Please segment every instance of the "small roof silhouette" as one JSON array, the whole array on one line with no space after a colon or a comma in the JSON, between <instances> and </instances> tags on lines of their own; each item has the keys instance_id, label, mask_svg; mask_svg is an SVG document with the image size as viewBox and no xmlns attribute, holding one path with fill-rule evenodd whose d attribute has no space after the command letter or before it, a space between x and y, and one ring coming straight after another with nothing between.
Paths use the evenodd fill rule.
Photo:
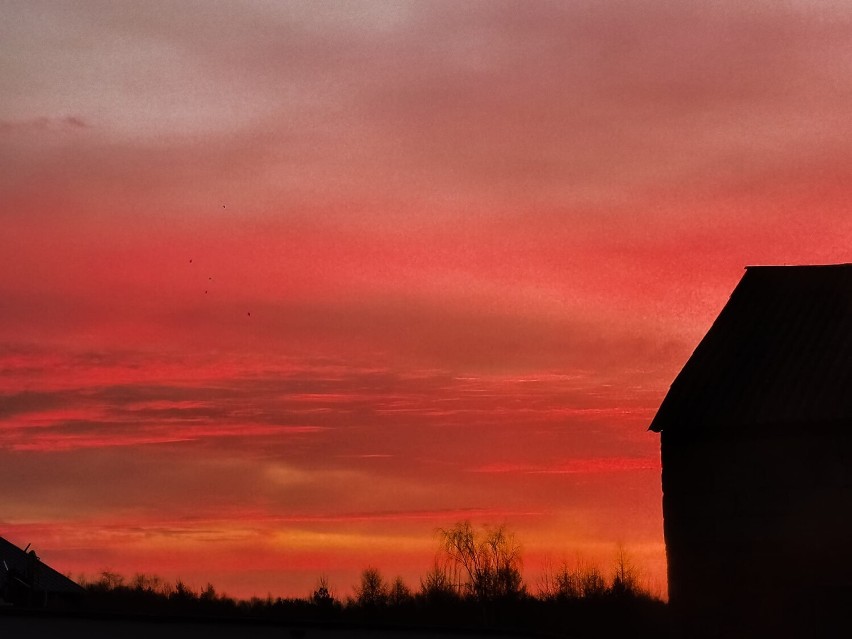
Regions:
<instances>
[{"instance_id":1,"label":"small roof silhouette","mask_svg":"<svg viewBox=\"0 0 852 639\"><path fill-rule=\"evenodd\" d=\"M841 422L852 419L852 264L804 266L749 266L724 308L672 384L649 428L653 431L697 432L709 428L717 432L738 431L760 431L770 428L797 427L803 423L838 427Z\"/></svg>"},{"instance_id":2,"label":"small roof silhouette","mask_svg":"<svg viewBox=\"0 0 852 639\"><path fill-rule=\"evenodd\" d=\"M32 551L28 553L0 536L0 586L4 585L6 581L16 575L20 578L27 575L31 558L36 560L38 568L38 589L44 592L53 593L81 593L85 590L76 583L40 561Z\"/></svg>"}]
</instances>

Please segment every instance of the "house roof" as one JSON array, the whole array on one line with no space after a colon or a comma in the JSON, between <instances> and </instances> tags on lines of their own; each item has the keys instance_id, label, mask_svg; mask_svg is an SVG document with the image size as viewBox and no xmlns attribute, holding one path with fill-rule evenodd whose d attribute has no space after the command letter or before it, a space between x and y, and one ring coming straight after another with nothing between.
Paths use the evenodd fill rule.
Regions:
<instances>
[{"instance_id":1,"label":"house roof","mask_svg":"<svg viewBox=\"0 0 852 639\"><path fill-rule=\"evenodd\" d=\"M0 587L13 575L25 578L28 573L28 553L0 536ZM48 593L83 593L83 588L76 583L37 559L37 580L36 589Z\"/></svg>"},{"instance_id":2,"label":"house roof","mask_svg":"<svg viewBox=\"0 0 852 639\"><path fill-rule=\"evenodd\" d=\"M698 432L706 426L720 433L731 428L760 431L761 426L831 423L835 424L852 419L852 264L818 266L769 266L749 267L720 314L674 381L650 426L651 431Z\"/></svg>"}]
</instances>

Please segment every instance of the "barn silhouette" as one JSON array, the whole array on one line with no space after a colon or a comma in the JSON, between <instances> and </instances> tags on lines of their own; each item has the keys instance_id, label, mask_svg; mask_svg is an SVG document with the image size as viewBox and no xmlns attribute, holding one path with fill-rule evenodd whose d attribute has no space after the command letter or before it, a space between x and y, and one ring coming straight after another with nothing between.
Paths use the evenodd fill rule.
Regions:
<instances>
[{"instance_id":1,"label":"barn silhouette","mask_svg":"<svg viewBox=\"0 0 852 639\"><path fill-rule=\"evenodd\" d=\"M837 627L848 633L852 603L852 264L817 266L749 266L723 310L674 381L649 428L661 435L664 528L667 552L670 604L679 618L684 637L833 637Z\"/></svg>"}]
</instances>

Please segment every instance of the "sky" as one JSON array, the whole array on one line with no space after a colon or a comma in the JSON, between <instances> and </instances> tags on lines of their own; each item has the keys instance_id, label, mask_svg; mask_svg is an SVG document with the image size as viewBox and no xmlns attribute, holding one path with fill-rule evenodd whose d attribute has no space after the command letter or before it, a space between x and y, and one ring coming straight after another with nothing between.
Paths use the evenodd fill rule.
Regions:
<instances>
[{"instance_id":1,"label":"sky","mask_svg":"<svg viewBox=\"0 0 852 639\"><path fill-rule=\"evenodd\" d=\"M547 563L586 561L608 570L621 544L653 591L666 594L658 437L646 430L670 383L727 300L747 265L849 262L852 244L852 2L804 0L489 2L398 1L58 2L0 0L0 536L22 546L30 542L45 562L71 576L145 572L242 596L306 596L324 574L343 597L368 565L417 587L438 549L436 530L462 520L510 527L521 541L531 588Z\"/></svg>"}]
</instances>

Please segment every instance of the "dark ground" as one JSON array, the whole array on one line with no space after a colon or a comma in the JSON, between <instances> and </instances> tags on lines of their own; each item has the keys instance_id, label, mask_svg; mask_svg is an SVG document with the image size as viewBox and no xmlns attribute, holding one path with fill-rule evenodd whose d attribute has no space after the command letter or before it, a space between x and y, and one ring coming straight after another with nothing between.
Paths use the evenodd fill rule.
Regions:
<instances>
[{"instance_id":1,"label":"dark ground","mask_svg":"<svg viewBox=\"0 0 852 639\"><path fill-rule=\"evenodd\" d=\"M190 639L198 638L217 639L245 638L250 639L365 639L373 637L380 639L532 639L542 635L488 631L476 631L445 629L408 628L400 626L374 626L347 624L288 624L242 619L214 619L120 615L86 615L40 611L2 610L0 614L0 637L12 639L44 638L69 639Z\"/></svg>"}]
</instances>

